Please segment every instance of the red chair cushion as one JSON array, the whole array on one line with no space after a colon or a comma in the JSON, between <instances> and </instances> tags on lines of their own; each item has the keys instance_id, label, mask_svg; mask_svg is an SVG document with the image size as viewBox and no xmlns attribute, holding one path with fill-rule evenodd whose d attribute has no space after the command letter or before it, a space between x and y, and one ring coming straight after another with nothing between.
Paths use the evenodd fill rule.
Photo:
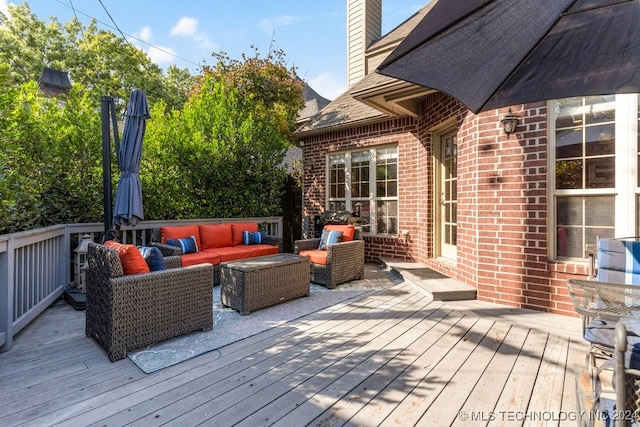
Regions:
<instances>
[{"instance_id":1,"label":"red chair cushion","mask_svg":"<svg viewBox=\"0 0 640 427\"><path fill-rule=\"evenodd\" d=\"M298 255L308 257L310 262L316 264L327 265L327 256L328 252L325 250L308 250L302 251Z\"/></svg>"},{"instance_id":2,"label":"red chair cushion","mask_svg":"<svg viewBox=\"0 0 640 427\"><path fill-rule=\"evenodd\" d=\"M137 246L130 244L123 244L110 240L105 242L104 241L104 246L114 249L117 253L122 264L123 270L125 275L149 273L150 269L144 258L137 247Z\"/></svg>"},{"instance_id":3,"label":"red chair cushion","mask_svg":"<svg viewBox=\"0 0 640 427\"><path fill-rule=\"evenodd\" d=\"M352 241L355 236L355 227L352 225L339 225L332 224L324 226L324 229L328 231L342 231L343 233L341 241L344 242Z\"/></svg>"}]
</instances>

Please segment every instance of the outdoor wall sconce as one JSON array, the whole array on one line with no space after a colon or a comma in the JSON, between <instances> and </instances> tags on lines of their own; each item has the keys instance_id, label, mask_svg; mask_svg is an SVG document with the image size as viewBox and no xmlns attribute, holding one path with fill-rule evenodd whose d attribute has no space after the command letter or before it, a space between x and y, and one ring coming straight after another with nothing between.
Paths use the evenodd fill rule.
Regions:
<instances>
[{"instance_id":1,"label":"outdoor wall sconce","mask_svg":"<svg viewBox=\"0 0 640 427\"><path fill-rule=\"evenodd\" d=\"M501 122L505 133L508 137L516 131L518 124L519 120L518 116L513 114L510 107L507 115L505 115Z\"/></svg>"}]
</instances>

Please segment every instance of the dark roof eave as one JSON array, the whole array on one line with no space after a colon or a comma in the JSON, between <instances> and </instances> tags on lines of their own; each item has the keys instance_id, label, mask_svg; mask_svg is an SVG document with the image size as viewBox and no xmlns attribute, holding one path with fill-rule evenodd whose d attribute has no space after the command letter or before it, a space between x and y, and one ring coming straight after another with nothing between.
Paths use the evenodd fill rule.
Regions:
<instances>
[{"instance_id":1,"label":"dark roof eave","mask_svg":"<svg viewBox=\"0 0 640 427\"><path fill-rule=\"evenodd\" d=\"M385 121L394 119L395 118L385 115L383 116L379 116L353 121L347 123L309 130L303 131L295 131L293 136L295 140L299 140L303 138L320 134L325 134L346 129Z\"/></svg>"}]
</instances>

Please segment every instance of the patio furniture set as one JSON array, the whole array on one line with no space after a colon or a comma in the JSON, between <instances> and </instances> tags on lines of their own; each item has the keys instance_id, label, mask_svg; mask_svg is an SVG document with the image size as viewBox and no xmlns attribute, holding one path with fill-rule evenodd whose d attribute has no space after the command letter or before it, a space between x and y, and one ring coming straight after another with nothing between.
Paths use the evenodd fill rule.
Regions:
<instances>
[{"instance_id":1,"label":"patio furniture set","mask_svg":"<svg viewBox=\"0 0 640 427\"><path fill-rule=\"evenodd\" d=\"M591 265L590 280L568 279L567 285L571 299L576 311L582 316L584 337L590 346L583 366L576 366L576 387L579 409L579 425L590 426L606 425L625 426L640 424L640 285L640 241L636 238L623 239L599 239L597 245L590 249Z\"/></svg>"},{"instance_id":2,"label":"patio furniture set","mask_svg":"<svg viewBox=\"0 0 640 427\"><path fill-rule=\"evenodd\" d=\"M124 358L127 352L193 331L210 331L213 327L213 288L220 285L221 302L247 316L252 311L310 295L310 281L332 289L343 283L364 277L364 242L358 239L353 225L327 225L321 238L295 242L295 254L282 253L281 239L266 236L255 223L199 225L154 229L154 243L145 248L108 241L101 244L93 243L89 244L87 278L86 335L94 338L106 351L111 362Z\"/></svg>"}]
</instances>

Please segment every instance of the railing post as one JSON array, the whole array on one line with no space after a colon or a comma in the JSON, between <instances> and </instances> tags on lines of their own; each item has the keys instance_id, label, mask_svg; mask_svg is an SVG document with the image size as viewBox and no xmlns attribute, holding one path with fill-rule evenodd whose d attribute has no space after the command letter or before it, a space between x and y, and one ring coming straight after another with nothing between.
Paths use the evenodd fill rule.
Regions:
<instances>
[{"instance_id":1,"label":"railing post","mask_svg":"<svg viewBox=\"0 0 640 427\"><path fill-rule=\"evenodd\" d=\"M65 267L62 272L63 275L61 283L65 283L65 287L69 286L71 279L71 266L72 262L71 247L71 234L69 226L65 224L63 241L61 245L61 261L64 262Z\"/></svg>"},{"instance_id":2,"label":"railing post","mask_svg":"<svg viewBox=\"0 0 640 427\"><path fill-rule=\"evenodd\" d=\"M0 311L0 336L4 333L4 340L0 340L0 343L4 342L0 347L0 354L10 350L13 344L13 339L14 285L14 248L13 240L0 242L0 308L7 310Z\"/></svg>"}]
</instances>

